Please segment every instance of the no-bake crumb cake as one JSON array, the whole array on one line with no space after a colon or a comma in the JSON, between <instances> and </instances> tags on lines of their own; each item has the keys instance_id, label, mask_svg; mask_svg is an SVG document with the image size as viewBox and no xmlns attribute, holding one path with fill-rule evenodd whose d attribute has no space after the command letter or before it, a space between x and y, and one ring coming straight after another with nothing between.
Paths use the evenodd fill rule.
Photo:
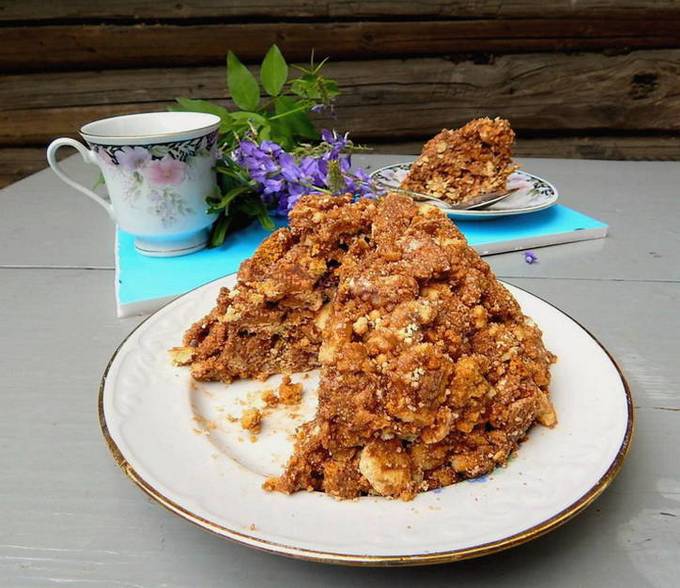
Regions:
<instances>
[{"instance_id":1,"label":"no-bake crumb cake","mask_svg":"<svg viewBox=\"0 0 680 588\"><path fill-rule=\"evenodd\" d=\"M421 154L411 167L400 187L406 190L434 196L453 204L461 204L473 200L481 194L505 191L508 178L518 167L512 160L512 151L515 135L508 121L500 118L480 118L472 121L457 130L444 129L424 145Z\"/></svg>"},{"instance_id":2,"label":"no-bake crumb cake","mask_svg":"<svg viewBox=\"0 0 680 588\"><path fill-rule=\"evenodd\" d=\"M343 499L370 494L410 500L418 493L482 475L505 463L535 422L552 427L557 420L548 393L553 355L544 347L539 330L441 210L415 205L409 197L392 194L378 201L313 196L303 197L292 213L290 228L276 231L241 268L235 290L222 289L215 309L186 333L185 347L177 351L180 363L189 363L195 378L228 381L238 377L264 377L272 373L305 370L321 366L318 409L314 419L300 427L292 457L281 476L266 481L265 489L290 493L301 490L319 490Z\"/></svg>"},{"instance_id":3,"label":"no-bake crumb cake","mask_svg":"<svg viewBox=\"0 0 680 588\"><path fill-rule=\"evenodd\" d=\"M193 325L184 336L184 348L174 350L176 363L190 364L193 377L199 380L214 380L228 382L238 378L265 378L273 374L308 370L318 366L318 354L323 326L338 283L338 270L356 236L369 233L377 205L372 200L362 200L351 205L350 197L309 196L301 199L290 215L290 227L277 230L261 244L253 256L241 265L236 287L230 291L226 288L221 289L216 306L208 316Z\"/></svg>"}]
</instances>

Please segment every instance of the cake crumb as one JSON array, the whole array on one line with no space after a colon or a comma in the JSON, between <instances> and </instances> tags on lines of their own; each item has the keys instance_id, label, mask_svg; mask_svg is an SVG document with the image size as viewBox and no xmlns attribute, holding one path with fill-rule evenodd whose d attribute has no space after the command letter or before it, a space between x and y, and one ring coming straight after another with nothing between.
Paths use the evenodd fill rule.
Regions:
<instances>
[{"instance_id":1,"label":"cake crumb","mask_svg":"<svg viewBox=\"0 0 680 588\"><path fill-rule=\"evenodd\" d=\"M255 434L259 433L261 426L262 416L262 412L255 408L249 408L244 410L241 417L240 422L243 429L250 431Z\"/></svg>"},{"instance_id":2,"label":"cake crumb","mask_svg":"<svg viewBox=\"0 0 680 588\"><path fill-rule=\"evenodd\" d=\"M189 365L193 360L195 356L195 350L190 347L174 347L169 350L170 357L172 362L175 366L182 366Z\"/></svg>"},{"instance_id":3,"label":"cake crumb","mask_svg":"<svg viewBox=\"0 0 680 588\"><path fill-rule=\"evenodd\" d=\"M217 424L215 422L205 418L205 417L198 415L194 415L193 419L197 424L202 432L207 433L217 428Z\"/></svg>"},{"instance_id":4,"label":"cake crumb","mask_svg":"<svg viewBox=\"0 0 680 588\"><path fill-rule=\"evenodd\" d=\"M284 375L278 390L280 402L287 405L295 405L301 403L303 387L302 384L297 383L292 383L289 375Z\"/></svg>"},{"instance_id":5,"label":"cake crumb","mask_svg":"<svg viewBox=\"0 0 680 588\"><path fill-rule=\"evenodd\" d=\"M274 407L278 405L280 401L279 396L271 389L266 389L262 391L261 395L262 400L267 407Z\"/></svg>"}]
</instances>

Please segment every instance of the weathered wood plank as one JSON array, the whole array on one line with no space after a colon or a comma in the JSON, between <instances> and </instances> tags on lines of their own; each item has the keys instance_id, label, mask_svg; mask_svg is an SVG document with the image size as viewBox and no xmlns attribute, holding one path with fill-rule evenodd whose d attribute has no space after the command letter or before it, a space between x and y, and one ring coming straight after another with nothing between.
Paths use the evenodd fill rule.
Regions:
<instances>
[{"instance_id":1,"label":"weathered wood plank","mask_svg":"<svg viewBox=\"0 0 680 588\"><path fill-rule=\"evenodd\" d=\"M98 19L105 20L140 20L221 18L338 18L419 17L494 18L556 18L581 16L635 18L654 15L677 16L679 10L677 2L673 0L568 0L559 0L540 4L532 0L467 0L463 2L451 2L443 0L364 0L360 2L343 0L287 0L281 3L274 0L225 1L221 0L184 0L180 2L160 2L152 3L147 0L118 0L114 2L100 2L89 0L61 0L57 2L45 2L41 0L0 0L0 21L34 21Z\"/></svg>"},{"instance_id":2,"label":"weathered wood plank","mask_svg":"<svg viewBox=\"0 0 680 588\"><path fill-rule=\"evenodd\" d=\"M548 138L518 138L515 150L516 157L534 157L580 159L629 160L680 160L680 135L675 136L634 136L572 137L556 136ZM0 188L47 167L45 149L41 147L19 147L17 148L0 148ZM375 153L416 155L422 147L423 141L368 143ZM60 156L68 156L69 152L65 151Z\"/></svg>"},{"instance_id":3,"label":"weathered wood plank","mask_svg":"<svg viewBox=\"0 0 680 588\"><path fill-rule=\"evenodd\" d=\"M29 148L0 148L0 188L17 181L35 172L47 167L46 157L44 148L39 148L31 147ZM66 155L66 153L59 153L60 158Z\"/></svg>"},{"instance_id":4,"label":"weathered wood plank","mask_svg":"<svg viewBox=\"0 0 680 588\"><path fill-rule=\"evenodd\" d=\"M233 49L246 61L258 61L272 43L277 43L290 60L306 60L313 47L317 54L337 59L351 59L388 56L397 57L478 52L511 52L656 48L680 47L680 27L674 19L645 19L625 20L588 18L577 20L548 19L448 21L377 22L295 23L160 25L68 25L33 27L9 27L2 29L3 41L0 45L0 69L7 71L43 71L47 69L90 69L94 68L202 65L223 63L227 50Z\"/></svg>"},{"instance_id":5,"label":"weathered wood plank","mask_svg":"<svg viewBox=\"0 0 680 588\"><path fill-rule=\"evenodd\" d=\"M337 79L344 92L338 100L337 119L321 119L321 124L351 130L355 137L363 140L420 138L481 115L504 115L521 131L568 129L575 130L680 131L680 50L634 52L627 55L607 56L600 54L533 54L500 56L486 63L477 63L469 60L457 62L440 58L329 63L328 74ZM0 145L42 144L55 136L74 133L84 123L101 117L124 113L165 109L175 95L183 95L224 101L223 69L219 68L125 70L1 76L0 81Z\"/></svg>"},{"instance_id":6,"label":"weathered wood plank","mask_svg":"<svg viewBox=\"0 0 680 588\"><path fill-rule=\"evenodd\" d=\"M582 136L576 137L556 135L548 138L518 138L513 152L516 157L530 157L580 159L624 160L640 161L645 160L676 161L680 160L680 134L673 136ZM416 141L387 143L383 142L374 142L366 144L376 153L413 155L420 152L423 141Z\"/></svg>"}]
</instances>

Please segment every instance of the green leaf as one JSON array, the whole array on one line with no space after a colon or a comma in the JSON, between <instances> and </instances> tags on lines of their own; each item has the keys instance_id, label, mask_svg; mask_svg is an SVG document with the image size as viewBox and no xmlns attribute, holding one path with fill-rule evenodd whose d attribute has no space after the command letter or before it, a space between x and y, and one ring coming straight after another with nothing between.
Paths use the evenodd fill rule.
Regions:
<instances>
[{"instance_id":1,"label":"green leaf","mask_svg":"<svg viewBox=\"0 0 680 588\"><path fill-rule=\"evenodd\" d=\"M306 110L310 109L305 103L297 100L289 96L279 96L274 100L275 112L281 119L290 113Z\"/></svg>"},{"instance_id":2,"label":"green leaf","mask_svg":"<svg viewBox=\"0 0 680 588\"><path fill-rule=\"evenodd\" d=\"M217 247L223 244L228 229L232 218L225 216L221 215L218 219L214 224L212 230L210 238L210 247Z\"/></svg>"},{"instance_id":3,"label":"green leaf","mask_svg":"<svg viewBox=\"0 0 680 588\"><path fill-rule=\"evenodd\" d=\"M242 199L238 201L237 208L249 216L257 218L264 229L271 231L275 229L275 224L269 215L265 205L258 196L250 196Z\"/></svg>"},{"instance_id":4,"label":"green leaf","mask_svg":"<svg viewBox=\"0 0 680 588\"><path fill-rule=\"evenodd\" d=\"M231 117L230 112L224 107L214 103L204 100L191 99L182 97L175 98L177 105L173 105L169 107L169 110L174 111L183 111L207 113L217 115L224 121L228 121Z\"/></svg>"},{"instance_id":5,"label":"green leaf","mask_svg":"<svg viewBox=\"0 0 680 588\"><path fill-rule=\"evenodd\" d=\"M262 124L266 122L266 118L259 114L254 112L246 111L242 111L240 112L235 112L231 113L233 119L237 121L253 121L259 124Z\"/></svg>"},{"instance_id":6,"label":"green leaf","mask_svg":"<svg viewBox=\"0 0 680 588\"><path fill-rule=\"evenodd\" d=\"M262 126L259 131L258 135L258 139L261 141L271 140L272 136L272 126L268 123Z\"/></svg>"},{"instance_id":7,"label":"green leaf","mask_svg":"<svg viewBox=\"0 0 680 588\"><path fill-rule=\"evenodd\" d=\"M227 84L232 98L235 104L242 110L251 111L256 109L259 103L260 93L259 86L255 78L248 69L244 66L233 52L229 50L227 58Z\"/></svg>"},{"instance_id":8,"label":"green leaf","mask_svg":"<svg viewBox=\"0 0 680 588\"><path fill-rule=\"evenodd\" d=\"M294 148L296 143L294 139L293 132L290 127L286 122L284 118L280 120L270 120L270 139L281 146L286 150L290 150Z\"/></svg>"},{"instance_id":9,"label":"green leaf","mask_svg":"<svg viewBox=\"0 0 680 588\"><path fill-rule=\"evenodd\" d=\"M291 135L297 136L309 139L319 139L319 134L307 113L309 107L298 101L288 96L281 96L276 98L275 103L275 111L278 118L270 122L285 125L290 131Z\"/></svg>"},{"instance_id":10,"label":"green leaf","mask_svg":"<svg viewBox=\"0 0 680 588\"><path fill-rule=\"evenodd\" d=\"M279 48L274 44L269 49L262 63L260 74L261 83L266 92L271 96L278 96L282 89L288 78L288 66Z\"/></svg>"},{"instance_id":11,"label":"green leaf","mask_svg":"<svg viewBox=\"0 0 680 588\"><path fill-rule=\"evenodd\" d=\"M307 73L302 76L294 80L291 85L291 91L295 94L299 96L311 99L317 99L321 98L321 94L317 86L317 79L315 75L310 73Z\"/></svg>"},{"instance_id":12,"label":"green leaf","mask_svg":"<svg viewBox=\"0 0 680 588\"><path fill-rule=\"evenodd\" d=\"M229 206L236 197L244 193L252 190L252 186L238 186L228 191L222 198L208 199L209 206L207 211L210 213L216 213L223 209L225 214L228 214Z\"/></svg>"},{"instance_id":13,"label":"green leaf","mask_svg":"<svg viewBox=\"0 0 680 588\"><path fill-rule=\"evenodd\" d=\"M272 219L269 215L265 207L263 205L262 210L258 211L257 217L260 224L265 230L272 231L275 229L275 225Z\"/></svg>"},{"instance_id":14,"label":"green leaf","mask_svg":"<svg viewBox=\"0 0 680 588\"><path fill-rule=\"evenodd\" d=\"M329 104L340 92L337 84L335 81L318 74L318 69L314 71L303 70L304 74L291 82L290 91L297 96L325 104Z\"/></svg>"},{"instance_id":15,"label":"green leaf","mask_svg":"<svg viewBox=\"0 0 680 588\"><path fill-rule=\"evenodd\" d=\"M340 91L337 82L334 80L323 78L322 82L326 95L333 98L339 95Z\"/></svg>"}]
</instances>

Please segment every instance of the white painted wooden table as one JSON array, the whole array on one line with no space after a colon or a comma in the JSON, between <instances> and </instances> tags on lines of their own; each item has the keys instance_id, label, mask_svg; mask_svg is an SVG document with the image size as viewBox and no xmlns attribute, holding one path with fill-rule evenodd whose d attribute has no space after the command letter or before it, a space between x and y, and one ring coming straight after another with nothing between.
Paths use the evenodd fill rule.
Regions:
<instances>
[{"instance_id":1,"label":"white painted wooden table","mask_svg":"<svg viewBox=\"0 0 680 588\"><path fill-rule=\"evenodd\" d=\"M141 319L115 319L111 225L101 209L63 184L47 169L0 192L0 586L18 587L55 585L132 587L293 586L391 586L664 586L680 586L680 191L680 164L553 160L524 160L524 168L556 183L564 203L610 223L610 236L603 240L539 249L539 264L527 265L519 252L487 258L499 276L554 303L590 329L619 360L632 388L637 412L637 428L631 453L618 479L592 507L567 525L536 541L495 556L432 568L368 569L326 567L252 551L209 534L174 516L146 497L124 477L110 457L99 432L95 407L100 376L114 348ZM93 181L97 172L72 157L65 165L85 181ZM400 156L364 156L356 160L376 166L401 160Z\"/></svg>"}]
</instances>

